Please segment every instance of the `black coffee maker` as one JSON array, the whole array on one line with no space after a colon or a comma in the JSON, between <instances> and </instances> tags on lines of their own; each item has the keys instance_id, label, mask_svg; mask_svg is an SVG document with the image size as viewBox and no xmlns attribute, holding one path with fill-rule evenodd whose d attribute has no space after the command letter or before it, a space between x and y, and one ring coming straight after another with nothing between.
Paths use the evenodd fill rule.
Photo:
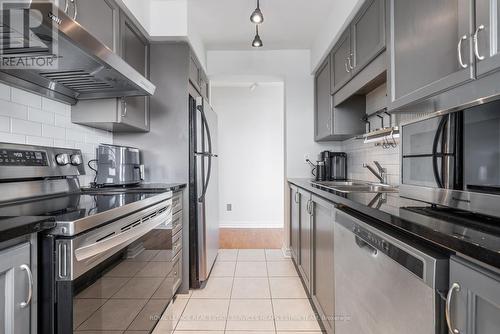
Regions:
<instances>
[{"instance_id":1,"label":"black coffee maker","mask_svg":"<svg viewBox=\"0 0 500 334\"><path fill-rule=\"evenodd\" d=\"M318 181L341 181L347 179L347 154L343 152L322 151L318 158L317 175ZM324 173L319 173L319 168L324 169Z\"/></svg>"}]
</instances>

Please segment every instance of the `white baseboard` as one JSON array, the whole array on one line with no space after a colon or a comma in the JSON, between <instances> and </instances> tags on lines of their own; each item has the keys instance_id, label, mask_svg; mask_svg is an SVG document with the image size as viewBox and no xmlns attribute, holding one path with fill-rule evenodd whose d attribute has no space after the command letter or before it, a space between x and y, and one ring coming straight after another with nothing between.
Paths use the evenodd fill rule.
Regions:
<instances>
[{"instance_id":1,"label":"white baseboard","mask_svg":"<svg viewBox=\"0 0 500 334\"><path fill-rule=\"evenodd\" d=\"M221 228L262 228L260 229L268 228L273 229L280 228L284 228L284 223L279 221L220 221L219 226Z\"/></svg>"}]
</instances>

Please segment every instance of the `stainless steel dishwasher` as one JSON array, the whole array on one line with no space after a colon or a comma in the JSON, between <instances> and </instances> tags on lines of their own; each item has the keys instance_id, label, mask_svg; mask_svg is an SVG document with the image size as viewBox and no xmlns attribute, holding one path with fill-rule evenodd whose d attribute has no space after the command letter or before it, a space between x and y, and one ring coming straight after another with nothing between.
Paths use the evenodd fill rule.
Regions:
<instances>
[{"instance_id":1,"label":"stainless steel dishwasher","mask_svg":"<svg viewBox=\"0 0 500 334\"><path fill-rule=\"evenodd\" d=\"M381 231L344 212L336 211L334 244L335 252L334 260L336 299L335 303L336 311L335 334L430 334L445 333L444 316L444 301L441 297L447 286L449 261L448 257L408 244Z\"/></svg>"}]
</instances>

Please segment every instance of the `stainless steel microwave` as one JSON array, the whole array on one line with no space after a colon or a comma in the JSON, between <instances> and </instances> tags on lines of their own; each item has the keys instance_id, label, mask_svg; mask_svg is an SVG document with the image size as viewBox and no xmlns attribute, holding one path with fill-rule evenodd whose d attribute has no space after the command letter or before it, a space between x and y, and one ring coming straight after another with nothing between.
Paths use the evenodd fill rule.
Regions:
<instances>
[{"instance_id":1,"label":"stainless steel microwave","mask_svg":"<svg viewBox=\"0 0 500 334\"><path fill-rule=\"evenodd\" d=\"M495 101L490 103L447 114L436 114L427 118L411 123L402 126L401 171L401 181L400 194L404 197L493 216L500 217L500 101Z\"/></svg>"}]
</instances>

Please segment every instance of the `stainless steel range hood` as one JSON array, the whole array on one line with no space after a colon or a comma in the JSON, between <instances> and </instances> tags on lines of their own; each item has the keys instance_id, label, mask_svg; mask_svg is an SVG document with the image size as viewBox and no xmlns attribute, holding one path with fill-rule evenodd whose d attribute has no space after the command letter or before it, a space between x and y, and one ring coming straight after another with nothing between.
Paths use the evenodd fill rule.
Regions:
<instances>
[{"instance_id":1,"label":"stainless steel range hood","mask_svg":"<svg viewBox=\"0 0 500 334\"><path fill-rule=\"evenodd\" d=\"M19 24L11 23L12 20L5 15L0 15L2 39L1 49L2 63L0 69L0 81L28 90L36 92L50 98L73 104L80 100L134 96L149 96L154 94L155 86L110 49L84 29L80 24L68 16L58 7L35 1L29 1L21 11L25 15L29 15L31 20L38 20L41 24L25 33L19 32ZM27 57L38 57L55 60L58 64L50 68L41 66L29 68L9 67L5 66L6 59L17 61ZM10 44L5 44L6 39Z\"/></svg>"}]
</instances>

